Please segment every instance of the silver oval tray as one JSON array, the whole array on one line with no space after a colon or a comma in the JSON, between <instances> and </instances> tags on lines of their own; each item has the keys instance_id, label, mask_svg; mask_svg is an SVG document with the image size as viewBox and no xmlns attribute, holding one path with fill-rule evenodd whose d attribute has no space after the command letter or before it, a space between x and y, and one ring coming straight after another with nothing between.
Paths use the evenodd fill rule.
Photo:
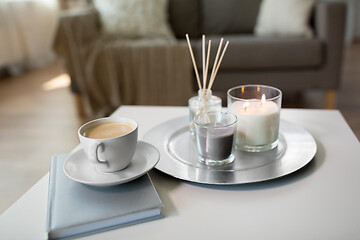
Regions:
<instances>
[{"instance_id":1,"label":"silver oval tray","mask_svg":"<svg viewBox=\"0 0 360 240\"><path fill-rule=\"evenodd\" d=\"M230 164L222 166L208 166L198 162L195 139L188 131L188 116L184 116L164 122L155 127L145 134L144 140L152 144L157 147L160 153L160 160L155 168L174 177L185 180L194 182L207 184L226 185L240 184L264 181L280 177L291 173L303 167L313 159L317 149L316 142L310 133L301 127L297 125L281 119L280 126L279 143L276 148L265 152L255 153L244 152L236 150L235 156L235 160Z\"/></svg>"}]
</instances>

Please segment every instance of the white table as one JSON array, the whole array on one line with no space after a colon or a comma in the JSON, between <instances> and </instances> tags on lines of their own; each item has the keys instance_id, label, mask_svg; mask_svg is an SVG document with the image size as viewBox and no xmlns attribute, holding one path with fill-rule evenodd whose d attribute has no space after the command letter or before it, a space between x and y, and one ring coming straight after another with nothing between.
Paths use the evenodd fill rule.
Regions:
<instances>
[{"instance_id":1,"label":"white table","mask_svg":"<svg viewBox=\"0 0 360 240\"><path fill-rule=\"evenodd\" d=\"M261 183L231 186L209 186L182 181L157 171L152 171L151 176L165 206L165 218L128 227L105 232L85 237L87 239L197 239L345 239L360 239L360 144L338 110L307 110L283 109L280 117L302 126L314 136L318 146L318 151L313 161L304 168L286 177ZM6 211L2 215L0 221L0 239L44 239L45 235L48 178L47 174ZM187 114L187 108L179 107L157 107L123 106L113 114L133 118L139 122L139 139L151 128L163 121Z\"/></svg>"}]
</instances>

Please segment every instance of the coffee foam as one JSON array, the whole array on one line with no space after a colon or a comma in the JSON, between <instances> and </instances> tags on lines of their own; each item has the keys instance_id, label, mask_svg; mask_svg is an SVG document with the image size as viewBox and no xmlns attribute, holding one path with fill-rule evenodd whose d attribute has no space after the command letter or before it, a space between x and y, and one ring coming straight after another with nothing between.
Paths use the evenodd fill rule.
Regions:
<instances>
[{"instance_id":1,"label":"coffee foam","mask_svg":"<svg viewBox=\"0 0 360 240\"><path fill-rule=\"evenodd\" d=\"M104 139L118 137L125 135L131 132L136 128L134 125L127 122L103 122L89 127L84 131L83 136L90 138L97 139Z\"/></svg>"}]
</instances>

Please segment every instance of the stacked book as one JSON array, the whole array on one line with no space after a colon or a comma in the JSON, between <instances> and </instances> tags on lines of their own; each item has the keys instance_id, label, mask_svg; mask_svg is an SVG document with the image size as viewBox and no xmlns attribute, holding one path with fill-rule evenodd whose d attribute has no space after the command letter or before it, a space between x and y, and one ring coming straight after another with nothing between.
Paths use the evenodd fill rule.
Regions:
<instances>
[{"instance_id":1,"label":"stacked book","mask_svg":"<svg viewBox=\"0 0 360 240\"><path fill-rule=\"evenodd\" d=\"M162 212L163 205L150 178L147 174L133 181L124 184L108 187L97 187L85 185L74 181L68 178L63 171L63 164L68 154L56 155L52 157L51 162L49 188L48 204L47 227L48 239L59 239L85 235L107 230L119 227L126 226L163 217Z\"/></svg>"}]
</instances>

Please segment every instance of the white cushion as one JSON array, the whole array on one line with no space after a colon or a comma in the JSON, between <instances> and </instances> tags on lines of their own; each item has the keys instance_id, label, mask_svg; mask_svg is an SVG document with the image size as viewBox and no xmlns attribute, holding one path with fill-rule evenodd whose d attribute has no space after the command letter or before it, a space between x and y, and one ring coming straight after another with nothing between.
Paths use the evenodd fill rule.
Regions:
<instances>
[{"instance_id":1,"label":"white cushion","mask_svg":"<svg viewBox=\"0 0 360 240\"><path fill-rule=\"evenodd\" d=\"M312 37L313 33L311 27L309 26L309 22L311 14L315 1L316 0L263 0L260 7L259 14L257 18L257 22L255 28L255 34L261 36L277 36Z\"/></svg>"},{"instance_id":2,"label":"white cushion","mask_svg":"<svg viewBox=\"0 0 360 240\"><path fill-rule=\"evenodd\" d=\"M151 38L158 37L169 38L173 38L173 35L170 29L167 19L167 0L94 0L94 4L100 14L100 16L103 26L104 32L108 34L114 34L129 38L136 38L140 37Z\"/></svg>"}]
</instances>

